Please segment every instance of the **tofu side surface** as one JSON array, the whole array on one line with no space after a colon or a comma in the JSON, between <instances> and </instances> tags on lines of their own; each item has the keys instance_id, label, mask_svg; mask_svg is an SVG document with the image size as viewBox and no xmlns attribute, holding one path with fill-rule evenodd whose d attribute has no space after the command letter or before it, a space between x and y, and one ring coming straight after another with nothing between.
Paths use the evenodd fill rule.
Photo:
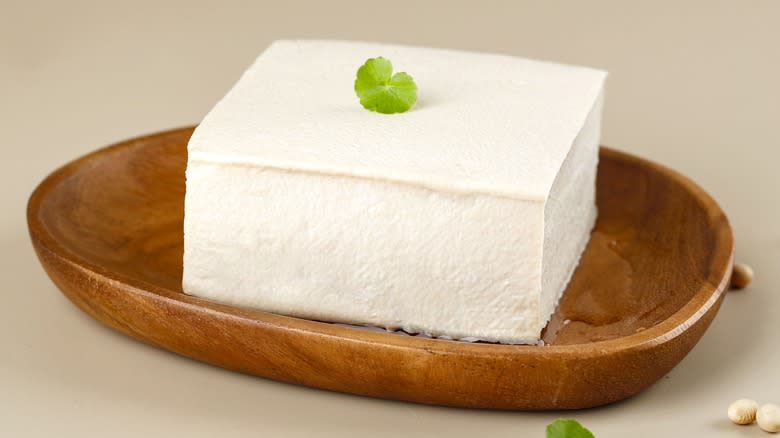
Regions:
<instances>
[{"instance_id":1,"label":"tofu side surface","mask_svg":"<svg viewBox=\"0 0 780 438\"><path fill-rule=\"evenodd\" d=\"M542 326L546 325L566 287L588 242L597 217L596 194L596 179L600 142L600 132L603 104L603 92L596 101L573 145L558 173L545 203L544 236L542 268L542 297L540 311Z\"/></svg>"},{"instance_id":2,"label":"tofu side surface","mask_svg":"<svg viewBox=\"0 0 780 438\"><path fill-rule=\"evenodd\" d=\"M544 206L542 202L473 195L442 193L423 188L343 176L331 176L198 162L187 168L188 192L185 210L184 292L230 304L259 308L276 313L317 320L383 327L452 338L514 343L535 343L540 332L541 268Z\"/></svg>"}]
</instances>

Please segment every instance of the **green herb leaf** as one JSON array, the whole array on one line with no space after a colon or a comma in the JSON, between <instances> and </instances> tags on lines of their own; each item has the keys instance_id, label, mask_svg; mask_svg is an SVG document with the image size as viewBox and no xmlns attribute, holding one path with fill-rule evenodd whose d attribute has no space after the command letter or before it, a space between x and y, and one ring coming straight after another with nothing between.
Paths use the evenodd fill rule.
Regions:
<instances>
[{"instance_id":1,"label":"green herb leaf","mask_svg":"<svg viewBox=\"0 0 780 438\"><path fill-rule=\"evenodd\" d=\"M381 57L368 59L358 70L354 85L354 89L363 107L371 111L387 114L405 112L413 106L417 98L417 87L411 76L404 72L392 74L392 65L390 61Z\"/></svg>"},{"instance_id":2,"label":"green herb leaf","mask_svg":"<svg viewBox=\"0 0 780 438\"><path fill-rule=\"evenodd\" d=\"M595 438L593 434L587 429L583 427L580 423L575 420L569 419L557 419L548 425L546 429L546 438Z\"/></svg>"}]
</instances>

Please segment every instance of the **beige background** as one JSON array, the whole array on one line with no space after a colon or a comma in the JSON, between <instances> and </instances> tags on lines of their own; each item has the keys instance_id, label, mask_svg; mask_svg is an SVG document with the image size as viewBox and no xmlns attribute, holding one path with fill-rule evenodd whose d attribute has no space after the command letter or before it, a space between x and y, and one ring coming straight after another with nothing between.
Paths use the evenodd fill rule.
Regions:
<instances>
[{"instance_id":1,"label":"beige background","mask_svg":"<svg viewBox=\"0 0 780 438\"><path fill-rule=\"evenodd\" d=\"M0 307L0 436L5 437L410 436L542 437L545 425L562 413L516 413L460 410L383 401L307 389L224 371L136 343L91 321L57 292L36 261L25 232L24 209L27 195L48 172L83 153L127 137L197 122L269 41L282 37L319 37L372 40L501 52L599 67L610 71L603 143L665 163L692 177L708 190L730 216L738 242L738 258L754 266L758 276L749 291L729 294L712 327L691 354L662 381L632 399L603 408L567 413L590 427L598 437L726 436L764 436L757 427L734 427L724 418L728 402L742 396L780 403L780 207L780 179L776 163L780 156L780 1L540 2L311 1L255 2L250 8L239 2L156 1L46 2L0 0L0 206L0 266L4 282Z\"/></svg>"}]
</instances>

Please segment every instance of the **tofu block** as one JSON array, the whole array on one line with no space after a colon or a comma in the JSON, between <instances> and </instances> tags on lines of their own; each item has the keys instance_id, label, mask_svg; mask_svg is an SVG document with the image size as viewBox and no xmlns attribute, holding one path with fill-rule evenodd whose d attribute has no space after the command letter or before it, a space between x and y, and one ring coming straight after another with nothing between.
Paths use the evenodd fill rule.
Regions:
<instances>
[{"instance_id":1,"label":"tofu block","mask_svg":"<svg viewBox=\"0 0 780 438\"><path fill-rule=\"evenodd\" d=\"M596 216L595 185L605 72L509 56L369 43L326 41L277 41L267 48L199 125L189 142L185 207L183 291L197 297L313 320L373 326L454 339L514 343L537 343L588 241ZM379 56L392 60L395 71L407 71L417 83L419 100L409 112L387 115L363 109L353 91L356 70L368 58Z\"/></svg>"}]
</instances>

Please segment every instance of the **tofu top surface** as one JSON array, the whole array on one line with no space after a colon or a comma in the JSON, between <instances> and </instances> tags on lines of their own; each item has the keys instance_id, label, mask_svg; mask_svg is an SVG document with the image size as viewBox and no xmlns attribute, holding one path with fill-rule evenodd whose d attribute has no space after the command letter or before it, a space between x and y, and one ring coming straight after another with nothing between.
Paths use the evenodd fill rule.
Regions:
<instances>
[{"instance_id":1,"label":"tofu top surface","mask_svg":"<svg viewBox=\"0 0 780 438\"><path fill-rule=\"evenodd\" d=\"M302 40L280 40L268 47L220 102L208 113L189 141L190 159L370 178L413 184L439 190L468 193L483 193L514 198L544 200L574 140L602 90L606 73L598 70L501 55L360 42ZM392 61L394 72L405 71L413 77L418 87L418 101L410 111L398 114L380 114L363 109L353 89L357 70L366 60L379 55Z\"/></svg>"}]
</instances>

